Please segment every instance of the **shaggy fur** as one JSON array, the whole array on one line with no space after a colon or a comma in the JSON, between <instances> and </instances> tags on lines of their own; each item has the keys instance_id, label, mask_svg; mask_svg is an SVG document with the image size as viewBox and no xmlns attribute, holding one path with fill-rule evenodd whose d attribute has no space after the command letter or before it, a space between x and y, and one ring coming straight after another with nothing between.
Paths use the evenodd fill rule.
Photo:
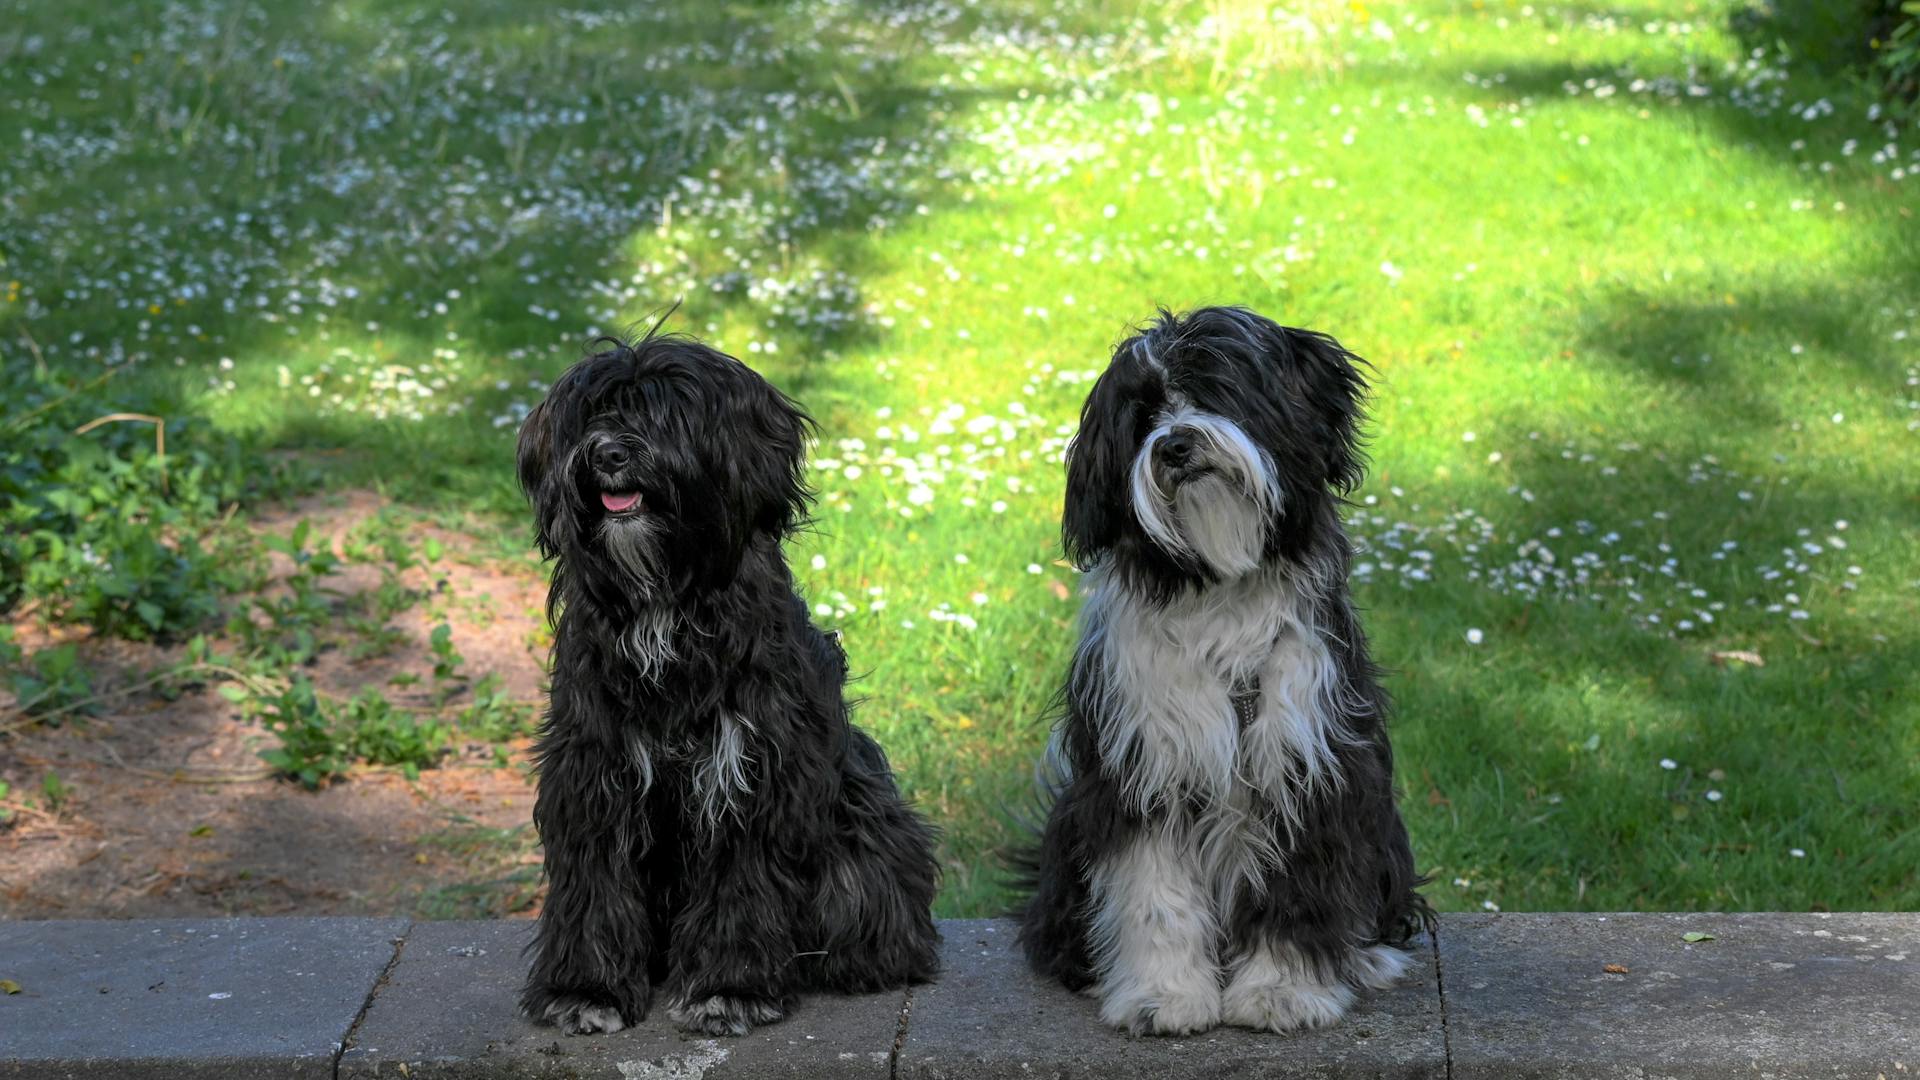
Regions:
<instances>
[{"instance_id":1,"label":"shaggy fur","mask_svg":"<svg viewBox=\"0 0 1920 1080\"><path fill-rule=\"evenodd\" d=\"M1278 1031L1336 1023L1361 988L1387 986L1407 967L1403 946L1430 917L1393 795L1386 698L1345 585L1351 551L1340 522L1343 499L1364 473L1356 432L1364 386L1356 359L1329 336L1280 326L1241 308L1205 308L1180 318L1167 313L1121 346L1088 397L1069 456L1063 544L1086 575L1080 638L1043 775L1051 804L1038 850L1029 854L1031 896L1021 912L1020 942L1037 971L1098 996L1104 1021L1137 1034L1187 1034L1226 1024Z\"/></svg>"},{"instance_id":2,"label":"shaggy fur","mask_svg":"<svg viewBox=\"0 0 1920 1080\"><path fill-rule=\"evenodd\" d=\"M550 708L537 744L538 789L535 813L549 886L520 1003L527 1015L577 1033L618 1030L644 1019L657 987L683 1030L735 1035L784 1017L800 991L877 991L934 976L938 937L929 912L937 878L929 828L904 804L879 745L851 724L843 694L848 665L836 641L812 625L781 552L782 541L803 521L810 497L801 472L809 418L741 362L686 338L652 335L632 346L616 342L566 372L520 430L518 477L535 510L539 547L554 563L548 607L555 631Z\"/></svg>"}]
</instances>

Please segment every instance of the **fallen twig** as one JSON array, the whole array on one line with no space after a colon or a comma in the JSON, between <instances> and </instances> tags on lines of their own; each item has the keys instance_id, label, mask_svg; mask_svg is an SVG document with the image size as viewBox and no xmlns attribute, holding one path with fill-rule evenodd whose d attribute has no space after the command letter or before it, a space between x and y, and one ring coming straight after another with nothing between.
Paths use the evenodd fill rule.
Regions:
<instances>
[{"instance_id":1,"label":"fallen twig","mask_svg":"<svg viewBox=\"0 0 1920 1080\"><path fill-rule=\"evenodd\" d=\"M104 743L100 746L112 760L108 763L93 759L98 764L107 765L147 778L187 784L248 783L270 780L279 774L271 768L236 772L222 772L192 773L179 769L168 771L147 769L127 764L112 746Z\"/></svg>"},{"instance_id":2,"label":"fallen twig","mask_svg":"<svg viewBox=\"0 0 1920 1080\"><path fill-rule=\"evenodd\" d=\"M107 423L127 421L151 423L155 426L156 454L160 476L160 486L162 493L167 493L168 487L165 453L165 419L156 415L133 413L111 413L96 418L76 428L74 434L83 435Z\"/></svg>"},{"instance_id":3,"label":"fallen twig","mask_svg":"<svg viewBox=\"0 0 1920 1080\"><path fill-rule=\"evenodd\" d=\"M165 681L195 674L211 674L224 676L230 681L239 682L253 692L277 692L276 680L252 675L224 665L207 662L198 662L172 668L140 681L73 701L38 713L31 712L32 708L52 691L46 691L15 705L15 717L0 725L1 736L47 720L71 714L97 704L126 697Z\"/></svg>"},{"instance_id":4,"label":"fallen twig","mask_svg":"<svg viewBox=\"0 0 1920 1080\"><path fill-rule=\"evenodd\" d=\"M11 802L0 802L0 810L4 810L11 814L23 814L52 821L57 819L57 814L21 803Z\"/></svg>"}]
</instances>

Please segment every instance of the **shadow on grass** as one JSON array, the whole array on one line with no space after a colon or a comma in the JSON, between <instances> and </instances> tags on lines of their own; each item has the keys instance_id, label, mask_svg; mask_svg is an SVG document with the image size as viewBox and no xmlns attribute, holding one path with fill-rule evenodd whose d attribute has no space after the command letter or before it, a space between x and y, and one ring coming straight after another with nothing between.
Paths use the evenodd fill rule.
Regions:
<instances>
[{"instance_id":1,"label":"shadow on grass","mask_svg":"<svg viewBox=\"0 0 1920 1080\"><path fill-rule=\"evenodd\" d=\"M1493 524L1476 553L1442 540L1434 584L1370 587L1373 627L1402 705L1397 733L1407 815L1442 907L1612 909L1908 909L1920 901L1920 714L1906 689L1920 644L1920 601L1893 581L1916 570L1898 537L1920 534L1920 507L1901 478L1902 446L1847 448L1848 429L1802 433L1844 402L1897 397L1913 354L1893 336L1920 287L1920 221L1897 207L1894 183L1840 146L1872 132L1863 122L1811 124L1784 106L1830 96L1841 115L1864 115L1866 98L1829 78L1796 76L1775 111L1738 105L1725 75L1700 75L1713 92L1693 97L1677 61L1671 70L1544 62L1473 69L1505 81L1462 88L1461 71L1435 84L1494 105L1532 98L1530 117L1646 108L1654 121L1692 126L1703 144L1850 209L1804 239L1829 261L1741 268L1730 282L1708 251L1704 273L1611 287L1572 303L1562 363L1598 363L1623 376L1635 403L1517 402L1476 423L1479 447L1502 450L1500 463L1457 465L1458 475L1421 488L1424 501L1476 510ZM1555 589L1552 576L1589 552L1591 585ZM1675 92L1626 100L1631 79L1666 76ZM1538 571L1547 580L1537 596L1511 586ZM1595 99L1586 82L1619 87L1616 98ZM1483 631L1484 645L1466 644L1467 627Z\"/></svg>"},{"instance_id":2,"label":"shadow on grass","mask_svg":"<svg viewBox=\"0 0 1920 1080\"><path fill-rule=\"evenodd\" d=\"M228 132L225 141L171 136L110 170L73 177L79 205L102 199L107 182L148 192L154 223L214 221L227 229L154 245L201 241L214 268L267 244L276 281L244 272L153 305L162 330L133 329L125 297L99 283L142 273L168 277L80 213L65 214L66 244L96 249L96 260L35 259L29 269L37 296L70 298L26 322L19 308L0 309L0 337L9 362L27 328L55 362L84 371L100 341L149 357L124 385L171 413L227 377L241 384L221 420L276 447L328 452L332 472L421 503L518 512L508 479L513 415L598 333L621 332L678 302L673 328L715 337L804 400L843 394L835 359L879 339L860 281L885 269L875 238L917 214L947 210L947 118L977 97L1017 91L946 89L932 55L941 27L880 1L843 9L774 4L565 11L494 1L459 10L370 0L340 8L212 11L198 30L214 44L178 46L206 68L203 88L170 77L147 87L112 85L102 110L163 115L191 107L200 130ZM346 349L369 377L401 366L419 373L439 348L459 353L465 385L437 386L421 420L379 419L272 392L268 380L326 376L338 388ZM159 62L178 13L143 29ZM424 182L435 205L401 188ZM235 360L231 377L213 365L221 354Z\"/></svg>"},{"instance_id":3,"label":"shadow on grass","mask_svg":"<svg viewBox=\"0 0 1920 1080\"><path fill-rule=\"evenodd\" d=\"M1498 103L1529 97L1541 106L1598 113L1631 107L1617 98L1595 99L1587 82L1622 88L1633 79L1667 80L1671 92L1639 98L1654 120L1693 125L1704 143L1747 155L1787 179L1804 178L1810 201L1830 199L1852 208L1834 221L1854 223L1845 242L1822 242L1823 263L1786 263L1730 283L1712 269L1680 279L1616 285L1580 303L1580 355L1598 357L1675 393L1672 403L1693 424L1755 444L1791 423L1788 388L1818 388L1833 397L1866 385L1898 387L1910 358L1888 319L1920 292L1920 216L1897 202L1901 186L1867 163L1873 128L1861 123L1809 122L1787 108L1792 102L1831 98L1842 115L1861 116L1869 100L1862 89L1830 76L1795 75L1779 108L1737 104L1734 84L1725 75L1545 62L1498 67L1504 82L1463 91ZM1849 161L1841 146L1864 135L1870 145ZM1684 89L1695 80L1711 92L1697 97ZM1691 218L1702 195L1692 191L1685 212ZM1842 166L1831 174L1817 172L1821 162ZM1794 213L1784 205L1758 213Z\"/></svg>"},{"instance_id":4,"label":"shadow on grass","mask_svg":"<svg viewBox=\"0 0 1920 1080\"><path fill-rule=\"evenodd\" d=\"M1821 285L1777 284L1758 289L1745 286L1735 306L1713 298L1661 298L1634 292L1612 292L1592 302L1582 352L1602 357L1672 391L1671 407L1686 414L1688 422L1757 446L1800 419L1781 398L1796 384L1823 386L1840 395L1860 386L1897 388L1908 360L1873 315L1892 292L1920 288L1920 274L1908 274L1906 285L1891 285L1897 278L1881 277L1865 287L1849 279Z\"/></svg>"},{"instance_id":5,"label":"shadow on grass","mask_svg":"<svg viewBox=\"0 0 1920 1080\"><path fill-rule=\"evenodd\" d=\"M1852 122L1837 124L1824 118L1833 115L1864 117L1873 98L1867 89L1838 75L1795 71L1784 84L1767 78L1748 85L1707 59L1692 71L1677 63L1670 67L1542 60L1519 63L1482 62L1472 73L1478 79L1499 79L1490 86L1478 81L1462 84L1469 71L1459 67L1434 80L1435 84L1455 91L1465 85L1477 88L1478 95L1497 101L1531 99L1542 104L1567 103L1618 109L1634 102L1650 110L1668 110L1714 133L1731 146L1758 150L1796 168L1801 160L1829 159L1847 138L1860 135L1867 125ZM1852 182L1857 194L1893 195L1901 189L1882 176ZM1831 106L1809 120L1791 109L1824 100ZM1600 85L1613 87L1607 98L1596 99L1591 91ZM1901 230L1910 236L1920 224L1908 217ZM1688 87L1704 87L1708 92L1695 95ZM1780 92L1777 104L1770 97L1775 88ZM1636 79L1645 82L1637 91L1632 85Z\"/></svg>"},{"instance_id":6,"label":"shadow on grass","mask_svg":"<svg viewBox=\"0 0 1920 1080\"><path fill-rule=\"evenodd\" d=\"M1913 656L1920 655L1920 604L1874 579L1903 572L1898 563L1832 547L1836 521L1850 518L1884 536L1920 532L1920 508L1870 475L1843 479L1799 463L1748 476L1720 466L1702 449L1768 435L1767 416L1701 437L1689 408L1641 415L1599 436L1546 410L1513 408L1482 427L1482 441L1506 450L1502 464L1421 493L1446 505L1471 508L1494 524L1490 535L1427 542L1439 552L1435 583L1367 591L1373 627L1400 706L1396 735L1407 815L1442 906L1472 908L1484 897L1509 909L1908 909L1920 900L1920 712L1906 690ZM1868 566L1870 594L1846 568L1856 557ZM1465 644L1464 628L1482 629L1485 645ZM1559 583L1584 564L1587 584ZM1859 526L1842 535L1872 543Z\"/></svg>"}]
</instances>

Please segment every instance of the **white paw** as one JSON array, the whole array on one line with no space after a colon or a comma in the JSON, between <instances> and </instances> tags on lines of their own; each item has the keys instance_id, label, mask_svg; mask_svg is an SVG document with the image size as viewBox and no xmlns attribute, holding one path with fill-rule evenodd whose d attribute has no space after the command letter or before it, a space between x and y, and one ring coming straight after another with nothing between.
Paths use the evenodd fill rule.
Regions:
<instances>
[{"instance_id":1,"label":"white paw","mask_svg":"<svg viewBox=\"0 0 1920 1080\"><path fill-rule=\"evenodd\" d=\"M1385 989L1399 980L1413 964L1412 956L1401 949L1385 945L1377 945L1355 950L1352 959L1353 975L1361 985L1373 989Z\"/></svg>"},{"instance_id":2,"label":"white paw","mask_svg":"<svg viewBox=\"0 0 1920 1080\"><path fill-rule=\"evenodd\" d=\"M1340 1020L1354 1001L1354 992L1342 983L1325 984L1313 981L1263 982L1251 979L1235 980L1222 997L1225 1023L1235 1026L1279 1032L1332 1026Z\"/></svg>"},{"instance_id":3,"label":"white paw","mask_svg":"<svg viewBox=\"0 0 1920 1080\"><path fill-rule=\"evenodd\" d=\"M1103 997L1100 1016L1106 1023L1135 1035L1177 1036L1204 1032L1218 1025L1221 1018L1221 1000L1218 990L1209 984L1183 988L1142 989Z\"/></svg>"},{"instance_id":4,"label":"white paw","mask_svg":"<svg viewBox=\"0 0 1920 1080\"><path fill-rule=\"evenodd\" d=\"M669 1015L683 1031L713 1035L744 1035L756 1024L769 1024L784 1018L784 1012L777 1002L764 999L715 995L696 1001L678 1001L670 1007Z\"/></svg>"},{"instance_id":5,"label":"white paw","mask_svg":"<svg viewBox=\"0 0 1920 1080\"><path fill-rule=\"evenodd\" d=\"M592 1004L584 1001L563 999L552 1003L546 1008L545 1019L569 1034L613 1033L622 1030L626 1026L618 1010L610 1006Z\"/></svg>"}]
</instances>

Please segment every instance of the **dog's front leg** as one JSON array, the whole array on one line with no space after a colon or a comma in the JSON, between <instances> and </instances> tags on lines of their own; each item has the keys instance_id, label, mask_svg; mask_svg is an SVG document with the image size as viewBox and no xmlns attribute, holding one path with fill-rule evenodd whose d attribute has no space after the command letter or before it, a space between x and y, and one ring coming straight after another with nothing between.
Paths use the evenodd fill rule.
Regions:
<instances>
[{"instance_id":1,"label":"dog's front leg","mask_svg":"<svg viewBox=\"0 0 1920 1080\"><path fill-rule=\"evenodd\" d=\"M1178 839L1159 823L1149 822L1123 847L1100 862L1091 876L1091 939L1101 1016L1106 1022L1134 1034L1181 1035L1210 1030L1221 1021L1222 1001L1212 948L1216 933L1210 898Z\"/></svg>"},{"instance_id":2,"label":"dog's front leg","mask_svg":"<svg viewBox=\"0 0 1920 1080\"><path fill-rule=\"evenodd\" d=\"M565 737L558 713L565 698L555 692L556 717L539 751L539 782L534 817L543 846L548 892L535 932L532 969L519 1001L523 1012L538 1022L552 1023L573 1034L617 1031L644 1020L651 1000L648 967L651 934L645 890L637 869L649 837L643 802L649 775L627 756Z\"/></svg>"},{"instance_id":3,"label":"dog's front leg","mask_svg":"<svg viewBox=\"0 0 1920 1080\"><path fill-rule=\"evenodd\" d=\"M709 1035L744 1035L754 1026L783 1019L789 1000L789 977L795 950L792 920L805 912L802 902L787 891L794 879L793 867L779 865L791 855L772 836L760 835L754 823L730 823L732 828L714 840L693 879L700 882L677 919L672 934L671 1016L682 1030Z\"/></svg>"},{"instance_id":4,"label":"dog's front leg","mask_svg":"<svg viewBox=\"0 0 1920 1080\"><path fill-rule=\"evenodd\" d=\"M1230 964L1231 976L1224 994L1225 1021L1233 1025L1278 1032L1330 1026L1338 1022L1352 1004L1355 993L1337 978L1321 973L1298 949L1282 940L1262 940Z\"/></svg>"}]
</instances>

